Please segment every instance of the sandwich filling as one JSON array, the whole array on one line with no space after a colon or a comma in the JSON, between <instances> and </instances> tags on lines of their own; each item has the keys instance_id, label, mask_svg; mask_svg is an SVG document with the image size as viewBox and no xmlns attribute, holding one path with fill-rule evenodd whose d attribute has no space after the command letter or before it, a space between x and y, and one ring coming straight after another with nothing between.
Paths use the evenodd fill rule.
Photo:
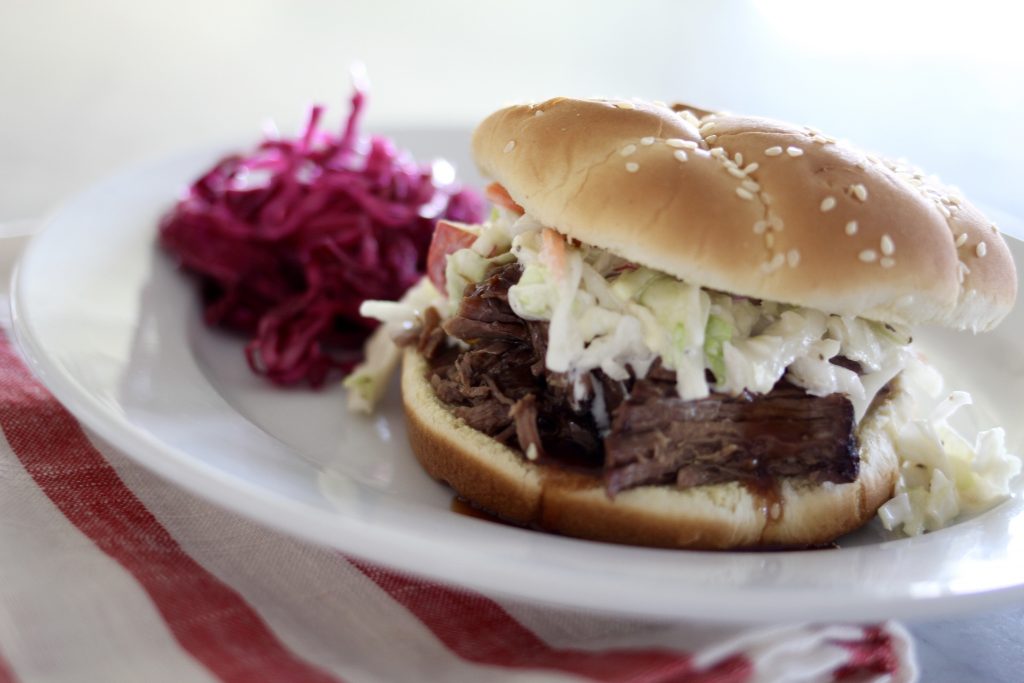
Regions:
<instances>
[{"instance_id":1,"label":"sandwich filling","mask_svg":"<svg viewBox=\"0 0 1024 683\"><path fill-rule=\"evenodd\" d=\"M838 393L816 398L783 378L766 394L756 395L746 391L734 396L716 391L703 399L685 400L678 395L676 375L657 360L641 378L632 373L615 380L599 368L584 376L581 392L568 373L551 371L546 364L550 326L547 321L528 321L515 314L508 302L509 291L521 277L522 267L513 263L491 269L483 281L469 286L456 314L443 322L433 308L420 328L400 339L400 343L414 344L430 363L430 383L440 399L471 426L533 458L601 473L609 494L645 484L675 484L681 487L735 481L766 485L777 477L800 476L816 483L854 481L859 469L851 401ZM594 408L599 399L610 420L604 429L597 421ZM448 346L447 338L462 343Z\"/></svg>"},{"instance_id":2,"label":"sandwich filling","mask_svg":"<svg viewBox=\"0 0 1024 683\"><path fill-rule=\"evenodd\" d=\"M858 473L856 425L876 395L903 367L910 338L905 331L885 324L709 290L621 259L602 249L569 241L525 216L502 211L482 226L440 225L435 241L441 245L447 301L423 315L420 327L401 336L400 344L414 344L430 363L430 381L439 398L469 425L522 452L526 457L599 472L609 493L647 484L674 484L681 487L736 481L765 486L782 477L799 477L814 483L854 481Z\"/></svg>"}]
</instances>

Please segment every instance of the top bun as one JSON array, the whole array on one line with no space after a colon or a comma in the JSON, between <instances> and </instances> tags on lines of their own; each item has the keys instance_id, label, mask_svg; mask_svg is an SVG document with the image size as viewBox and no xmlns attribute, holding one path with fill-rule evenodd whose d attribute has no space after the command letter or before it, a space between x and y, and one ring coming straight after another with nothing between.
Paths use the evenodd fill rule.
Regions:
<instances>
[{"instance_id":1,"label":"top bun","mask_svg":"<svg viewBox=\"0 0 1024 683\"><path fill-rule=\"evenodd\" d=\"M511 106L488 116L473 134L473 153L482 171L497 180L532 217L566 235L698 285L742 295L900 324L931 323L978 331L991 329L1012 309L1016 294L1016 272L1009 250L995 226L955 191L912 167L873 156L810 128L768 120L655 103L558 98L538 104Z\"/></svg>"}]
</instances>

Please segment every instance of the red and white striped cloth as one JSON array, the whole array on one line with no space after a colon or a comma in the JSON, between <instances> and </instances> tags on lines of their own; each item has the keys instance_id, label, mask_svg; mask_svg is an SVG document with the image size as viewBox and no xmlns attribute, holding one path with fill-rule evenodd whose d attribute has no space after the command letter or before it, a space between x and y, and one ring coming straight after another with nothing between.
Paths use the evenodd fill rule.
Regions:
<instances>
[{"instance_id":1,"label":"red and white striped cloth","mask_svg":"<svg viewBox=\"0 0 1024 683\"><path fill-rule=\"evenodd\" d=\"M745 628L614 619L498 599L418 579L283 535L219 508L161 480L85 432L75 419L33 378L6 334L0 343L0 682L136 682L505 681L670 681L689 682L804 681L913 681L917 676L909 637L900 626L807 625Z\"/></svg>"}]
</instances>

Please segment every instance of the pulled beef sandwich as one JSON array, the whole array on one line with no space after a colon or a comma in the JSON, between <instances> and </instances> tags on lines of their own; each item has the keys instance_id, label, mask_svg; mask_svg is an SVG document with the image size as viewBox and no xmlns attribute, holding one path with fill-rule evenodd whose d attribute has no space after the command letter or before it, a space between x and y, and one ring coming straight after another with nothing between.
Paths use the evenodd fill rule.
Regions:
<instances>
[{"instance_id":1,"label":"pulled beef sandwich","mask_svg":"<svg viewBox=\"0 0 1024 683\"><path fill-rule=\"evenodd\" d=\"M825 543L866 523L892 494L899 467L892 440L903 418L901 371L912 358L910 325L927 322L976 331L993 328L1014 304L1017 277L1007 246L991 223L954 191L908 167L874 157L808 128L761 119L648 103L559 99L500 110L483 121L473 136L473 152L482 171L497 181L489 190L498 207L485 225L439 224L428 267L442 295L403 336L402 390L412 448L426 470L475 506L518 524L591 539L657 546L700 548L805 546Z\"/></svg>"}]
</instances>

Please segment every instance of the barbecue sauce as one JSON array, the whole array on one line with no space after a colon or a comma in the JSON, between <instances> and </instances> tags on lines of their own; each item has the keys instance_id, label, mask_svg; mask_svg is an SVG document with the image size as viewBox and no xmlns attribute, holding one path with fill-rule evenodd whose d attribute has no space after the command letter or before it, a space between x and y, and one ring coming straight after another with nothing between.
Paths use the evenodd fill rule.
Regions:
<instances>
[{"instance_id":1,"label":"barbecue sauce","mask_svg":"<svg viewBox=\"0 0 1024 683\"><path fill-rule=\"evenodd\" d=\"M777 479L765 477L743 481L743 485L753 498L757 507L765 516L768 525L780 522L784 514L784 498L780 489L780 484Z\"/></svg>"}]
</instances>

